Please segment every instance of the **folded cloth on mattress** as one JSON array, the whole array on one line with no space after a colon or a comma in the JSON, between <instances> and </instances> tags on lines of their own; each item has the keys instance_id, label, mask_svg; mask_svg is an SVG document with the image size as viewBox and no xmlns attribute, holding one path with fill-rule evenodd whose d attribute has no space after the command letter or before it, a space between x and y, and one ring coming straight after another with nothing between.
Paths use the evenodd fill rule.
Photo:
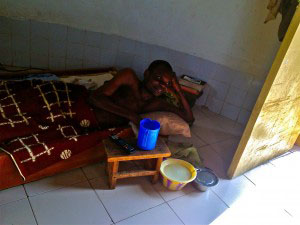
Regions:
<instances>
[{"instance_id":1,"label":"folded cloth on mattress","mask_svg":"<svg viewBox=\"0 0 300 225\"><path fill-rule=\"evenodd\" d=\"M27 80L25 81L0 81L0 149L9 154L15 163L24 179L28 176L57 162L68 158L76 154L94 146L110 135L121 132L124 129L120 128L105 130L98 130L98 124L93 112L86 102L88 92L84 87L77 85L64 83L57 81Z\"/></svg>"},{"instance_id":2,"label":"folded cloth on mattress","mask_svg":"<svg viewBox=\"0 0 300 225\"><path fill-rule=\"evenodd\" d=\"M35 79L47 81L59 80L59 78L54 74L48 73L44 73L46 74L31 74L18 77L14 77L3 79L4 80L20 80L18 81L25 80L33 80Z\"/></svg>"}]
</instances>

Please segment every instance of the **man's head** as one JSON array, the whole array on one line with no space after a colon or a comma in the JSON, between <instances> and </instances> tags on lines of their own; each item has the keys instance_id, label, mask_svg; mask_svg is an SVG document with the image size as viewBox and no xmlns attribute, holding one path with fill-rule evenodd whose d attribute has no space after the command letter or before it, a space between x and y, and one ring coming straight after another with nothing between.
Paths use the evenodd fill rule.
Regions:
<instances>
[{"instance_id":1,"label":"man's head","mask_svg":"<svg viewBox=\"0 0 300 225\"><path fill-rule=\"evenodd\" d=\"M171 66L167 61L161 60L155 60L150 64L148 68L145 72L144 74L145 80L145 85L148 90L151 91L152 95L159 96L165 92L166 92L167 88L171 87L172 85L172 80L174 76L174 74L173 70Z\"/></svg>"}]
</instances>

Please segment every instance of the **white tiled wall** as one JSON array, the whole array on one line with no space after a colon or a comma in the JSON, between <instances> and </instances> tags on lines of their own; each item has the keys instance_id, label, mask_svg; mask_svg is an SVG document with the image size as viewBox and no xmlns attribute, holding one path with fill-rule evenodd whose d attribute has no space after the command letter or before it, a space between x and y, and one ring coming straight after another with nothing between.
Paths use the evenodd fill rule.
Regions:
<instances>
[{"instance_id":1,"label":"white tiled wall","mask_svg":"<svg viewBox=\"0 0 300 225\"><path fill-rule=\"evenodd\" d=\"M90 68L110 66L115 66L119 68L126 67L132 67L140 78L150 62L156 59L163 59L169 61L178 75L187 74L208 82L208 86L203 95L196 104L207 105L209 109L231 119L244 124L247 122L263 83L263 81L257 80L254 75L240 72L204 59L158 46L143 43L118 36L83 30L79 30L71 27L55 24L44 23L35 21L23 21L8 19L4 17L0 17L0 62L5 65L9 65L38 68L51 69L69 69Z\"/></svg>"}]
</instances>

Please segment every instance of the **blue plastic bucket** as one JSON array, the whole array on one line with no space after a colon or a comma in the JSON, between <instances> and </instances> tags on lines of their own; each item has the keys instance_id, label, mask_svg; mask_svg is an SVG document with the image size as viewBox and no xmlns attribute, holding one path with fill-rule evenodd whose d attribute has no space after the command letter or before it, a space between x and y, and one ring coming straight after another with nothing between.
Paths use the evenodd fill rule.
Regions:
<instances>
[{"instance_id":1,"label":"blue plastic bucket","mask_svg":"<svg viewBox=\"0 0 300 225\"><path fill-rule=\"evenodd\" d=\"M140 149L147 150L152 150L155 148L159 132L160 128L160 124L158 121L154 120L147 119L143 119L140 123L140 127L138 135L138 142L137 144Z\"/></svg>"}]
</instances>

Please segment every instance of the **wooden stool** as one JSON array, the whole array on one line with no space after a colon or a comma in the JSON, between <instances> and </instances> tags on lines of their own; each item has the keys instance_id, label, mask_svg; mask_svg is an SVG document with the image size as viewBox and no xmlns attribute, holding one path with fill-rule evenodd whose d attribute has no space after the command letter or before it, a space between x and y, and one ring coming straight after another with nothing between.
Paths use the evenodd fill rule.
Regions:
<instances>
[{"instance_id":1,"label":"wooden stool","mask_svg":"<svg viewBox=\"0 0 300 225\"><path fill-rule=\"evenodd\" d=\"M153 176L152 181L153 183L157 182L159 176L161 163L164 157L168 157L172 154L164 141L158 138L156 146L154 150L145 151L137 149L134 153L129 155L125 154L121 147L117 145L108 139L103 141L107 157L107 170L109 178L109 186L112 190L115 188L117 179L125 178L129 177L146 176ZM124 171L118 172L119 164L120 161L143 160L154 160L156 159L156 163L155 168L149 168L150 166L146 169L142 170L128 171ZM131 139L126 139L126 141L134 146L137 140Z\"/></svg>"}]
</instances>

